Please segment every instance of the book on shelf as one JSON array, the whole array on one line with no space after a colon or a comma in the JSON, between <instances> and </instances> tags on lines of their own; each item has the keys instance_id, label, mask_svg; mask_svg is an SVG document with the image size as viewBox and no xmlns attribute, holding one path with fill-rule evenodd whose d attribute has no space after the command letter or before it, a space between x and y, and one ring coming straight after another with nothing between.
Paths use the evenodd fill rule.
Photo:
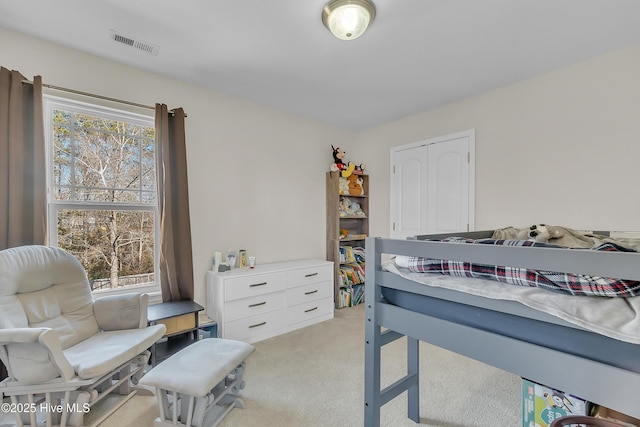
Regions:
<instances>
[{"instance_id":1,"label":"book on shelf","mask_svg":"<svg viewBox=\"0 0 640 427\"><path fill-rule=\"evenodd\" d=\"M342 284L342 286L346 287L354 285L359 285L364 283L364 275L359 269L352 266L345 265L340 268L339 272Z\"/></svg>"},{"instance_id":2,"label":"book on shelf","mask_svg":"<svg viewBox=\"0 0 640 427\"><path fill-rule=\"evenodd\" d=\"M355 285L340 289L339 296L339 307L349 307L357 305L364 301L364 285Z\"/></svg>"},{"instance_id":3,"label":"book on shelf","mask_svg":"<svg viewBox=\"0 0 640 427\"><path fill-rule=\"evenodd\" d=\"M351 292L350 292L346 289L340 289L339 294L339 298L338 307L342 308L343 307L347 307L351 306Z\"/></svg>"},{"instance_id":4,"label":"book on shelf","mask_svg":"<svg viewBox=\"0 0 640 427\"><path fill-rule=\"evenodd\" d=\"M363 247L340 246L340 265L338 269L340 286L338 307L348 307L357 305L364 301L365 267L365 251Z\"/></svg>"},{"instance_id":5,"label":"book on shelf","mask_svg":"<svg viewBox=\"0 0 640 427\"><path fill-rule=\"evenodd\" d=\"M340 264L353 263L357 263L364 262L365 256L365 249L361 247L344 246L340 246L339 250L340 256Z\"/></svg>"}]
</instances>

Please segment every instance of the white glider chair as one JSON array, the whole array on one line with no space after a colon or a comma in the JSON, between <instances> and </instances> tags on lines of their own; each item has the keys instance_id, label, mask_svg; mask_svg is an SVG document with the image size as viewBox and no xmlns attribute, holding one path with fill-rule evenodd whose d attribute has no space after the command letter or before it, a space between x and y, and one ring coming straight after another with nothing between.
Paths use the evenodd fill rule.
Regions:
<instances>
[{"instance_id":1,"label":"white glider chair","mask_svg":"<svg viewBox=\"0 0 640 427\"><path fill-rule=\"evenodd\" d=\"M136 393L134 386L142 375L150 354L149 349L165 332L165 325L147 326L147 310L148 296L144 294L110 296L94 299L84 269L74 256L58 248L33 245L0 250L0 358L7 368L9 376L0 383L0 395L11 396L11 412L15 412L18 426L36 426L46 422L47 426L81 426L94 404L111 393L122 394L121 404Z\"/></svg>"}]
</instances>

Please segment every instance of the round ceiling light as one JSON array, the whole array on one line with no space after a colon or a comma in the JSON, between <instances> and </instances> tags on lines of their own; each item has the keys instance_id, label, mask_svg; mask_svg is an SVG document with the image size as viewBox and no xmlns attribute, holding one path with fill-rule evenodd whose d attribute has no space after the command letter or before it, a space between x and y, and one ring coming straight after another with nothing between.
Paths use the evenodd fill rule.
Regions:
<instances>
[{"instance_id":1,"label":"round ceiling light","mask_svg":"<svg viewBox=\"0 0 640 427\"><path fill-rule=\"evenodd\" d=\"M322 21L335 37L342 40L352 40L357 38L365 32L368 26L374 19L376 13L375 6L368 0L332 0L323 7Z\"/></svg>"}]
</instances>

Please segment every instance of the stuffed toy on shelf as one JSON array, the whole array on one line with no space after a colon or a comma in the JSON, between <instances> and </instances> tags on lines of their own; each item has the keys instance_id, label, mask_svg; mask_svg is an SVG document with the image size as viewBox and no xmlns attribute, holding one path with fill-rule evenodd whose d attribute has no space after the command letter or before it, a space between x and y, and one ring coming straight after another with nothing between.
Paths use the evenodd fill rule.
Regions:
<instances>
[{"instance_id":1,"label":"stuffed toy on shelf","mask_svg":"<svg viewBox=\"0 0 640 427\"><path fill-rule=\"evenodd\" d=\"M349 183L347 179L341 176L339 178L339 186L338 191L340 195L349 195Z\"/></svg>"},{"instance_id":2,"label":"stuffed toy on shelf","mask_svg":"<svg viewBox=\"0 0 640 427\"><path fill-rule=\"evenodd\" d=\"M347 217L353 215L352 208L351 209L352 204L352 200L347 197L342 197L340 198L339 209L339 216L342 217Z\"/></svg>"},{"instance_id":3,"label":"stuffed toy on shelf","mask_svg":"<svg viewBox=\"0 0 640 427\"><path fill-rule=\"evenodd\" d=\"M357 175L353 174L347 178L349 195L356 196L364 196L364 189L363 182L364 184L363 178Z\"/></svg>"},{"instance_id":4,"label":"stuffed toy on shelf","mask_svg":"<svg viewBox=\"0 0 640 427\"><path fill-rule=\"evenodd\" d=\"M350 176L354 171L356 169L356 165L351 162L346 163L345 164L343 160L346 154L341 148L332 146L334 163L330 167L331 171L340 171L342 177L346 178Z\"/></svg>"}]
</instances>

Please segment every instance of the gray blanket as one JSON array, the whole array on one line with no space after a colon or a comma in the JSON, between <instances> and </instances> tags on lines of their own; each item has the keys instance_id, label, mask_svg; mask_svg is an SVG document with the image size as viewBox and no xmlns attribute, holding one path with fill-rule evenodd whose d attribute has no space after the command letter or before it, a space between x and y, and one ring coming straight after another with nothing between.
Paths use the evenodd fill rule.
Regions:
<instances>
[{"instance_id":1,"label":"gray blanket","mask_svg":"<svg viewBox=\"0 0 640 427\"><path fill-rule=\"evenodd\" d=\"M613 238L606 236L589 232L575 230L567 227L541 224L536 224L529 227L522 228L508 227L495 230L491 238L503 240L534 240L540 242L554 244L567 247L576 248L592 248L606 242L611 242L619 245L625 247L640 251L640 239L626 238Z\"/></svg>"}]
</instances>

